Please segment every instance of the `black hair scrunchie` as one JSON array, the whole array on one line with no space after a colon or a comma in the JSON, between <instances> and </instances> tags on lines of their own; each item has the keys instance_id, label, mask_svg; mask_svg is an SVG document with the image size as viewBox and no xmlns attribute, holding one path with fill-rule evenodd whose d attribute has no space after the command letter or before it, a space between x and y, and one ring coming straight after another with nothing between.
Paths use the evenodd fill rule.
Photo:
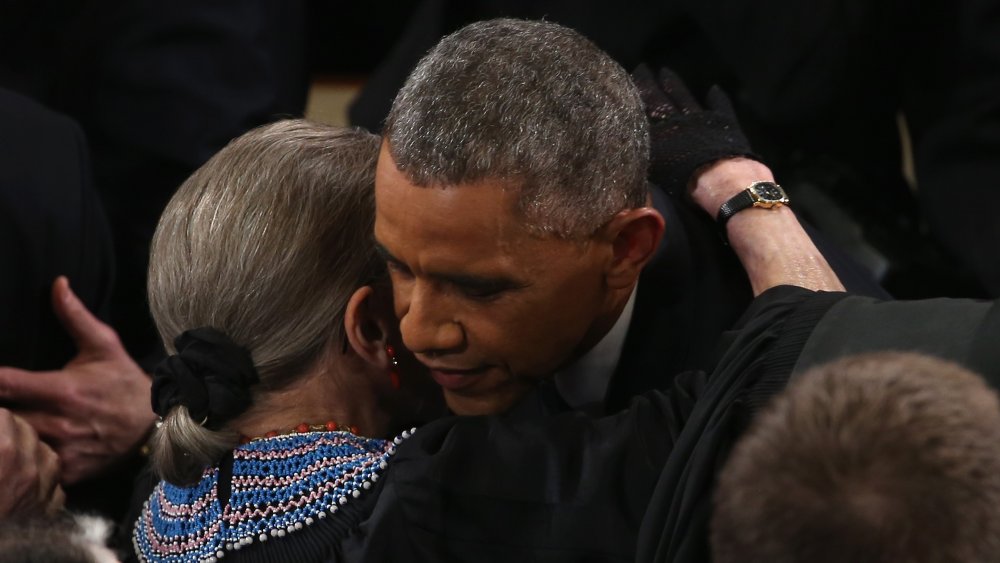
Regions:
<instances>
[{"instance_id":1,"label":"black hair scrunchie","mask_svg":"<svg viewBox=\"0 0 1000 563\"><path fill-rule=\"evenodd\" d=\"M193 419L210 429L218 429L222 424L244 412L251 402L250 386L260 381L249 351L235 344L226 334L212 328L204 327L186 331L177 337L174 342L178 353L168 357L155 368L152 381L152 407L155 413L162 417L167 415L174 406L181 405L187 407Z\"/></svg>"}]
</instances>

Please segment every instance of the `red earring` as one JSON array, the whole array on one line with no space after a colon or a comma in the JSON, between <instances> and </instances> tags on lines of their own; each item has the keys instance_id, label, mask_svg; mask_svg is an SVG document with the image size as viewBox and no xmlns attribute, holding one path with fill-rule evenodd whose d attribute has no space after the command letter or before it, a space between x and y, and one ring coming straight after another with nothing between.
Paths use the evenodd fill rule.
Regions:
<instances>
[{"instance_id":1,"label":"red earring","mask_svg":"<svg viewBox=\"0 0 1000 563\"><path fill-rule=\"evenodd\" d=\"M398 371L398 362L395 355L395 351L391 344L386 344L386 351L390 364L388 373L392 387L395 389L400 389L400 379Z\"/></svg>"}]
</instances>

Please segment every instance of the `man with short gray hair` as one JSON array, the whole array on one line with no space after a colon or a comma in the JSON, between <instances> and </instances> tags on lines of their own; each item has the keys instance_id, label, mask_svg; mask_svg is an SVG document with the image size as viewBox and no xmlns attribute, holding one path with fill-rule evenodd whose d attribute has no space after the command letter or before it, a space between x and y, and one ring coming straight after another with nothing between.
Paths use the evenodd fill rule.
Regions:
<instances>
[{"instance_id":1,"label":"man with short gray hair","mask_svg":"<svg viewBox=\"0 0 1000 563\"><path fill-rule=\"evenodd\" d=\"M777 284L791 283L815 290L843 288L787 206L749 209L732 217L724 228L748 272L744 274L734 255L697 211L674 203L646 183L650 147L644 100L624 69L583 36L568 28L542 21L496 20L474 23L442 39L417 66L398 95L386 123L376 178L376 238L389 268L404 342L431 371L452 410L460 415L503 411L555 373L555 391L570 407L598 412L621 409L633 394L670 382L662 376L691 368L710 368L718 338L737 318L753 296ZM705 160L677 164L692 181L691 198L713 216L729 198L755 183L774 184L768 167L742 156L751 154L744 141L701 153Z\"/></svg>"},{"instance_id":2,"label":"man with short gray hair","mask_svg":"<svg viewBox=\"0 0 1000 563\"><path fill-rule=\"evenodd\" d=\"M398 95L383 130L397 168L417 186L470 184L490 178L504 179L519 187L518 207L531 227L564 238L583 238L591 235L619 210L646 205L649 136L643 102L624 69L583 36L561 26L543 22L492 20L471 25L442 40L416 69Z\"/></svg>"}]
</instances>

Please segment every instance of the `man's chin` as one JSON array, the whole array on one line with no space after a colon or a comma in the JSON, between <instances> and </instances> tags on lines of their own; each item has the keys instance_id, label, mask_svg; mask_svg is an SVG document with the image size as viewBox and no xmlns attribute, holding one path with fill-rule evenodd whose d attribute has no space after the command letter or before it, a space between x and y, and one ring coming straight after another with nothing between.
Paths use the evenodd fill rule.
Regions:
<instances>
[{"instance_id":1,"label":"man's chin","mask_svg":"<svg viewBox=\"0 0 1000 563\"><path fill-rule=\"evenodd\" d=\"M498 414L506 411L531 390L529 386L510 386L509 388L499 389L494 389L492 393L480 395L464 395L444 390L445 401L450 411L456 415L469 416Z\"/></svg>"}]
</instances>

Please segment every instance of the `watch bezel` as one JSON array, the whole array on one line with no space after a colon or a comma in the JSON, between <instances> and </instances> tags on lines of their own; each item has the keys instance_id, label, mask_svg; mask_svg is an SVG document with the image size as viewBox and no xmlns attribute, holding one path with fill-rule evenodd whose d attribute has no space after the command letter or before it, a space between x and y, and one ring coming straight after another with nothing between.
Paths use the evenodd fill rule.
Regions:
<instances>
[{"instance_id":1,"label":"watch bezel","mask_svg":"<svg viewBox=\"0 0 1000 563\"><path fill-rule=\"evenodd\" d=\"M773 209L789 204L789 198L783 188L775 182L767 180L753 182L721 205L716 216L716 221L720 229L723 240L727 242L726 225L730 218L741 210L752 208ZM781 195L777 198L766 198L759 190L764 186L775 189Z\"/></svg>"},{"instance_id":2,"label":"watch bezel","mask_svg":"<svg viewBox=\"0 0 1000 563\"><path fill-rule=\"evenodd\" d=\"M751 196L753 200L753 206L760 207L769 208L782 205L788 205L789 199L785 191L779 184L769 181L757 181L747 186L746 190ZM766 187L777 190L781 197L775 198L769 197L762 193L759 188Z\"/></svg>"}]
</instances>

